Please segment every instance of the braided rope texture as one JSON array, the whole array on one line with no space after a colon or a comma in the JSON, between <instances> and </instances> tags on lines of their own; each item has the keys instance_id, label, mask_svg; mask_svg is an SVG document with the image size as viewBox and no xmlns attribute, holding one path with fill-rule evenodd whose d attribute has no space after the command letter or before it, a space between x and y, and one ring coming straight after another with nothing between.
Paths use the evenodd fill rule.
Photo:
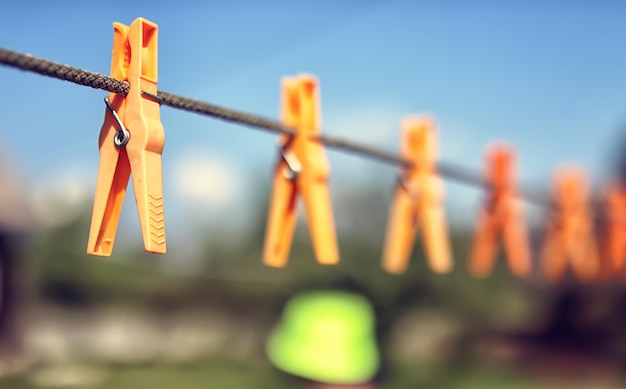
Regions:
<instances>
[{"instance_id":1,"label":"braided rope texture","mask_svg":"<svg viewBox=\"0 0 626 389\"><path fill-rule=\"evenodd\" d=\"M71 82L76 84L119 94L127 95L130 88L128 83L105 75L80 69L24 54L0 48L0 64L39 74L45 76ZM205 115L253 127L281 133L291 134L295 133L293 129L279 122L249 114L173 94L159 90L158 94L161 104L174 108Z\"/></svg>"},{"instance_id":2,"label":"braided rope texture","mask_svg":"<svg viewBox=\"0 0 626 389\"><path fill-rule=\"evenodd\" d=\"M0 65L4 65L89 87L119 94L127 95L130 88L128 83L105 75L76 68L18 52L0 48ZM199 114L271 132L293 135L297 132L292 128L274 120L177 95L163 91L158 91L158 95L161 104L169 107ZM390 164L404 166L411 166L411 162L404 159L396 154L325 134L318 134L316 139L327 146L372 158ZM465 167L439 161L438 168L442 175L470 186L486 187L481 174L470 170ZM541 191L532 190L520 193L526 200L540 206L546 206L549 202L546 195Z\"/></svg>"},{"instance_id":3,"label":"braided rope texture","mask_svg":"<svg viewBox=\"0 0 626 389\"><path fill-rule=\"evenodd\" d=\"M97 89L105 90L110 92L127 95L129 90L129 84L97 73L79 69L69 66L42 59L25 54L15 52L0 48L0 63L26 71L34 72L44 76L52 77Z\"/></svg>"}]
</instances>

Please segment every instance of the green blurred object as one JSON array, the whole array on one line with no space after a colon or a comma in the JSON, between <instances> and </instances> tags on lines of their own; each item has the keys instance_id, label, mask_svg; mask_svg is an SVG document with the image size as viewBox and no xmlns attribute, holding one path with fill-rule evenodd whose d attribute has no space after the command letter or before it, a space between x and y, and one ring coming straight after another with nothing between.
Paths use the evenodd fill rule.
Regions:
<instances>
[{"instance_id":1,"label":"green blurred object","mask_svg":"<svg viewBox=\"0 0 626 389\"><path fill-rule=\"evenodd\" d=\"M356 294L337 291L321 291L302 294L292 298L285 307L282 320L267 340L267 350L270 360L278 369L296 376L319 382L339 384L352 384L370 381L378 371L380 358L374 331L375 315L369 302L364 298Z\"/></svg>"}]
</instances>

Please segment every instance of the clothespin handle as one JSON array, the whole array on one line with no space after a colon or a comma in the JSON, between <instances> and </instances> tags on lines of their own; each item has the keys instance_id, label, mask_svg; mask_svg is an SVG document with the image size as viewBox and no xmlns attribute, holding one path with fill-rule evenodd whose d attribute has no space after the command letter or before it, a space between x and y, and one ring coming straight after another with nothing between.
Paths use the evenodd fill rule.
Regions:
<instances>
[{"instance_id":1,"label":"clothespin handle","mask_svg":"<svg viewBox=\"0 0 626 389\"><path fill-rule=\"evenodd\" d=\"M153 98L157 95L157 77L158 71L157 62L157 25L143 18L139 18L131 24L129 31L129 39L131 55L128 71L128 80L130 84L125 117L126 122L132 137L126 148L129 158L133 180L133 186L146 252L166 253L162 174L162 156L165 140L165 133L160 118L160 103Z\"/></svg>"}]
</instances>

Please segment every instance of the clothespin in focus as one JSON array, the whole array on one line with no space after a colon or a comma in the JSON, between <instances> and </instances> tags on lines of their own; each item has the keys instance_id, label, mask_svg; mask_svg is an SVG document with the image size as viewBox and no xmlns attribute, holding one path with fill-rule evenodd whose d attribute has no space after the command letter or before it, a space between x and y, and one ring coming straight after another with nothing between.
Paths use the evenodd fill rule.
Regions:
<instances>
[{"instance_id":1,"label":"clothespin in focus","mask_svg":"<svg viewBox=\"0 0 626 389\"><path fill-rule=\"evenodd\" d=\"M309 223L308 223L317 260L320 264L336 264L339 260L339 255L333 218L330 194L328 186L329 168L322 144L314 138L319 134L321 125L321 113L317 78L310 75L300 75L296 77L286 77L281 80L282 88L281 115L283 123L295 129L296 135L283 135L279 141L281 149L273 177L273 186L269 209L264 249L264 264L274 267L286 266L296 224L297 199L301 196L304 200Z\"/></svg>"},{"instance_id":2,"label":"clothespin in focus","mask_svg":"<svg viewBox=\"0 0 626 389\"><path fill-rule=\"evenodd\" d=\"M492 270L496 255L497 240L502 239L511 272L518 277L527 275L531 268L531 258L528 238L524 223L522 210L520 202L516 198L516 173L515 152L511 147L504 145L496 145L488 149L485 155L486 159L486 181L488 193L487 201L480 211L476 228L474 243L470 258L469 269L472 274L477 277L486 277Z\"/></svg>"},{"instance_id":3,"label":"clothespin in focus","mask_svg":"<svg viewBox=\"0 0 626 389\"><path fill-rule=\"evenodd\" d=\"M398 274L406 270L419 225L422 229L425 248L431 269L439 274L450 271L453 266L443 203L444 191L442 180L437 174L436 162L438 155L438 143L436 123L432 118L423 116L405 118L401 123L402 132L401 153L404 159L411 161L411 165L402 168L402 173L394 192L388 224L383 256L383 268L388 272Z\"/></svg>"},{"instance_id":4,"label":"clothespin in focus","mask_svg":"<svg viewBox=\"0 0 626 389\"><path fill-rule=\"evenodd\" d=\"M588 204L588 186L585 174L578 168L566 168L558 171L554 178L554 210L548 222L546 237L541 257L544 274L549 281L557 281L563 276L569 259L576 277L581 281L590 281L597 276L599 269L599 261L597 245L593 232L593 221L592 212Z\"/></svg>"},{"instance_id":5,"label":"clothespin in focus","mask_svg":"<svg viewBox=\"0 0 626 389\"><path fill-rule=\"evenodd\" d=\"M164 224L161 156L164 146L164 130L160 120L160 106L157 93L157 25L143 18L137 18L129 27L115 22L111 76L130 83L130 90L127 96L111 93L105 101L107 107L99 138L100 162L87 252L92 255L111 256L120 214L129 178L132 172L133 185L145 250L154 253L166 253Z\"/></svg>"},{"instance_id":6,"label":"clothespin in focus","mask_svg":"<svg viewBox=\"0 0 626 389\"><path fill-rule=\"evenodd\" d=\"M623 271L626 260L626 188L622 182L616 182L609 186L606 191L603 200L603 217L602 221L603 233L601 237L602 242L600 246L601 254L600 260L601 266L601 278L607 279L612 277Z\"/></svg>"}]
</instances>

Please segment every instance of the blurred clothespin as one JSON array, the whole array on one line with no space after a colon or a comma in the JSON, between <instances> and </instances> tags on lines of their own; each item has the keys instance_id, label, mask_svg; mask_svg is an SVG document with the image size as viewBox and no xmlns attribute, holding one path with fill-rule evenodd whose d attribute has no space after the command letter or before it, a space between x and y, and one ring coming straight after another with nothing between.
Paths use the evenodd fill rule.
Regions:
<instances>
[{"instance_id":1,"label":"blurred clothespin","mask_svg":"<svg viewBox=\"0 0 626 389\"><path fill-rule=\"evenodd\" d=\"M626 260L626 188L624 183L617 182L610 185L606 191L603 200L603 210L601 243L601 278L606 279L616 276L619 272L623 271Z\"/></svg>"},{"instance_id":2,"label":"blurred clothespin","mask_svg":"<svg viewBox=\"0 0 626 389\"><path fill-rule=\"evenodd\" d=\"M145 250L154 253L166 253L163 205L162 168L161 158L164 145L164 130L160 120L160 104L157 93L157 25L143 18L137 18L129 27L119 23L114 23L114 36L111 77L130 83L130 90L127 96L111 93L105 101L107 107L99 138L100 162L87 252L92 255L109 256L112 251L121 210L129 178L132 172L133 185Z\"/></svg>"},{"instance_id":3,"label":"blurred clothespin","mask_svg":"<svg viewBox=\"0 0 626 389\"><path fill-rule=\"evenodd\" d=\"M318 82L315 77L306 74L295 77L286 77L281 80L282 87L281 118L283 123L295 129L296 135L283 135L279 141L281 149L273 177L273 186L269 209L264 249L264 263L269 266L280 267L286 265L296 225L297 200L301 195L305 204L309 227L317 260L321 264L336 264L339 260L339 255L328 184L329 168L323 146L315 137L319 134L321 125L321 113L319 97Z\"/></svg>"},{"instance_id":4,"label":"blurred clothespin","mask_svg":"<svg viewBox=\"0 0 626 389\"><path fill-rule=\"evenodd\" d=\"M437 172L436 161L439 153L436 123L432 118L423 116L405 118L401 123L402 134L401 153L404 159L411 161L411 165L402 168L402 173L394 192L388 224L383 256L383 268L388 272L398 274L406 270L419 225L422 229L424 244L431 270L440 273L449 272L453 267L443 201L444 191L443 183Z\"/></svg>"},{"instance_id":5,"label":"blurred clothespin","mask_svg":"<svg viewBox=\"0 0 626 389\"><path fill-rule=\"evenodd\" d=\"M488 149L485 155L486 159L486 181L488 196L485 204L480 211L474 239L474 243L470 258L469 269L472 274L477 277L486 277L492 270L496 256L497 240L502 239L510 270L515 275L519 277L527 275L531 268L531 258L528 237L526 232L521 204L516 198L516 158L514 150L506 145L495 145Z\"/></svg>"},{"instance_id":6,"label":"blurred clothespin","mask_svg":"<svg viewBox=\"0 0 626 389\"><path fill-rule=\"evenodd\" d=\"M546 238L541 257L544 276L551 281L557 281L563 276L569 259L576 277L581 281L590 281L598 275L599 269L599 261L597 245L593 232L593 216L589 204L588 186L585 174L578 168L566 168L558 171L554 178L554 206L553 213L549 219L546 234Z\"/></svg>"}]
</instances>

